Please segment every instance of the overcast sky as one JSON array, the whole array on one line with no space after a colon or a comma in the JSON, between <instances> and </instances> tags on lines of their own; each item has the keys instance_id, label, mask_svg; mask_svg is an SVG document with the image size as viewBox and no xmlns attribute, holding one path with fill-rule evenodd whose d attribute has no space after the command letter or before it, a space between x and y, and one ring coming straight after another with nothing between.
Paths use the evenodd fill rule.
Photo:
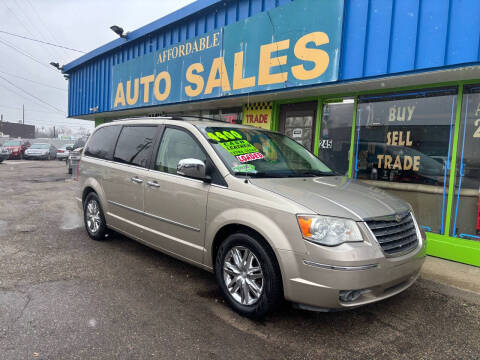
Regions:
<instances>
[{"instance_id":1,"label":"overcast sky","mask_svg":"<svg viewBox=\"0 0 480 360\"><path fill-rule=\"evenodd\" d=\"M0 0L0 30L53 43L88 52L118 37L108 28L112 25L122 26L125 31L132 31L195 1L192 0L14 0ZM65 64L79 57L81 53L61 49L0 33L0 112L3 116L4 121L16 122L22 119L22 104L25 104L25 123L46 126L70 126L74 128L92 126L92 122L66 118L67 108L67 83L62 74L48 64L53 61ZM18 88L20 88L39 99L34 99ZM15 48L28 55L22 55L11 47Z\"/></svg>"}]
</instances>

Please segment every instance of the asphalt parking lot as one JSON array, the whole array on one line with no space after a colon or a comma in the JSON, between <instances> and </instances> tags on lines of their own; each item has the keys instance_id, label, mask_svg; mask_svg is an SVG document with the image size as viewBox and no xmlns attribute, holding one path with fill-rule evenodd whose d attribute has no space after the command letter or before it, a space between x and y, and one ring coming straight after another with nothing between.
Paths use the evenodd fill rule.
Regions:
<instances>
[{"instance_id":1,"label":"asphalt parking lot","mask_svg":"<svg viewBox=\"0 0 480 360\"><path fill-rule=\"evenodd\" d=\"M1 359L236 359L480 359L480 301L470 301L451 290L448 295L426 280L420 280L404 293L382 302L346 312L330 313L313 313L293 309L287 304L263 321L255 322L239 317L224 304L211 274L183 263L115 233L102 243L89 240L83 227L81 214L74 203L73 194L76 185L66 174L64 161L6 161L0 165L0 355Z\"/></svg>"}]
</instances>

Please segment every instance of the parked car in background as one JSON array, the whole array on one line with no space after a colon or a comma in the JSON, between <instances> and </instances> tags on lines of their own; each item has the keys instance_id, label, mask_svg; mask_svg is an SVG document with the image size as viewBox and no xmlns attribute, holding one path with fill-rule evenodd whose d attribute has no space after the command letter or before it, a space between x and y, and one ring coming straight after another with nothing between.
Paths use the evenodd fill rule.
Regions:
<instances>
[{"instance_id":1,"label":"parked car in background","mask_svg":"<svg viewBox=\"0 0 480 360\"><path fill-rule=\"evenodd\" d=\"M24 155L24 159L36 159L51 160L56 158L56 147L48 143L36 143L32 145L25 151Z\"/></svg>"},{"instance_id":2,"label":"parked car in background","mask_svg":"<svg viewBox=\"0 0 480 360\"><path fill-rule=\"evenodd\" d=\"M85 144L88 139L87 137L83 137L76 140L72 147L67 147L68 152L69 150L69 155L66 160L66 166L68 174L72 174L72 165L73 161L78 160L79 160L82 151Z\"/></svg>"},{"instance_id":3,"label":"parked car in background","mask_svg":"<svg viewBox=\"0 0 480 360\"><path fill-rule=\"evenodd\" d=\"M15 140L10 140L3 144L3 148L7 150L9 153L9 159L23 159L25 150L29 148L31 146L30 142L26 140L17 139Z\"/></svg>"},{"instance_id":4,"label":"parked car in background","mask_svg":"<svg viewBox=\"0 0 480 360\"><path fill-rule=\"evenodd\" d=\"M7 149L6 149L2 147L0 147L0 163L9 158L10 154Z\"/></svg>"},{"instance_id":5,"label":"parked car in background","mask_svg":"<svg viewBox=\"0 0 480 360\"><path fill-rule=\"evenodd\" d=\"M73 142L72 144L68 144L64 145L58 149L57 150L57 154L56 154L58 161L65 160L68 158L70 152L69 148L73 148L73 144L74 146Z\"/></svg>"}]
</instances>

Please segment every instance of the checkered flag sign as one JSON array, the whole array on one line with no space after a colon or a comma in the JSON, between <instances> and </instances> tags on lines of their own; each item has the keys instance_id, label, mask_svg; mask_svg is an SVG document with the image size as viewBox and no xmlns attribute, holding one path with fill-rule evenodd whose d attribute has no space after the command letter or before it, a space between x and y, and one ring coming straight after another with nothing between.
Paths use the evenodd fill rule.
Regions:
<instances>
[{"instance_id":1,"label":"checkered flag sign","mask_svg":"<svg viewBox=\"0 0 480 360\"><path fill-rule=\"evenodd\" d=\"M258 102L254 103L251 103L245 106L246 111L250 111L267 110L271 110L273 105L273 103L271 102Z\"/></svg>"}]
</instances>

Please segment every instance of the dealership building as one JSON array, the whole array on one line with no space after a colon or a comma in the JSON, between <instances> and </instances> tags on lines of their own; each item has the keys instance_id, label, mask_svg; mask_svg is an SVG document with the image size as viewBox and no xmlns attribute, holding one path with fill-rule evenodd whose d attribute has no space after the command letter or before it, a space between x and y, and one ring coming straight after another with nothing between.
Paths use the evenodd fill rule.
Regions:
<instances>
[{"instance_id":1,"label":"dealership building","mask_svg":"<svg viewBox=\"0 0 480 360\"><path fill-rule=\"evenodd\" d=\"M218 118L230 122L252 125L285 133L305 146L338 173L357 179L403 198L411 204L420 223L427 233L429 255L480 266L480 19L480 1L474 0L199 0L179 10L134 31L123 33L117 29L122 36L64 66L63 71L69 79L68 117L93 120L97 124L127 117L187 114Z\"/></svg>"}]
</instances>

